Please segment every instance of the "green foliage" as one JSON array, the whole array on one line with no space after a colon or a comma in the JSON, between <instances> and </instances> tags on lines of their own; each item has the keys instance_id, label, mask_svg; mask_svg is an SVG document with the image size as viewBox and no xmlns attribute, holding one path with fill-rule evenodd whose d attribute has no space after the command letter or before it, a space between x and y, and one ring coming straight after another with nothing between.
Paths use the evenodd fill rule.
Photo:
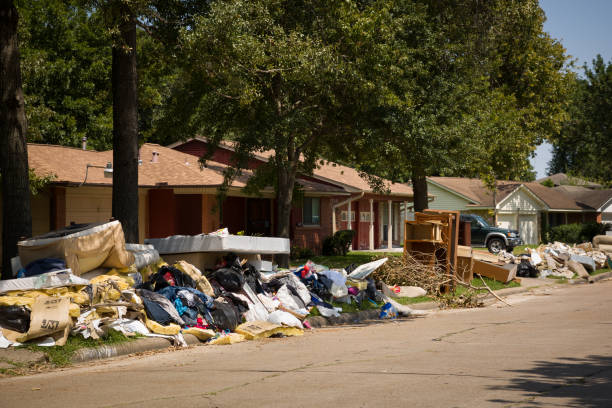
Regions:
<instances>
[{"instance_id":1,"label":"green foliage","mask_svg":"<svg viewBox=\"0 0 612 408\"><path fill-rule=\"evenodd\" d=\"M583 224L566 224L553 227L548 230L545 234L545 238L546 242L554 242L556 241L568 244L576 244L586 242L591 242L594 236L605 234L605 231L610 228L608 224L592 223L585 223Z\"/></svg>"},{"instance_id":2,"label":"green foliage","mask_svg":"<svg viewBox=\"0 0 612 408\"><path fill-rule=\"evenodd\" d=\"M29 179L30 191L32 195L36 195L46 186L55 179L55 175L49 175L38 177L32 169L29 169Z\"/></svg>"},{"instance_id":3,"label":"green foliage","mask_svg":"<svg viewBox=\"0 0 612 408\"><path fill-rule=\"evenodd\" d=\"M19 28L22 74L28 124L28 142L79 146L83 137L88 137L88 147L98 150L112 149L112 129L111 50L115 40L116 28L110 20L107 1L61 0L19 1L20 24ZM156 136L153 128L177 71L173 57L180 26L192 23L193 14L205 11L208 6L191 0L166 2L140 0L129 4L139 12L144 22L137 32L139 128L143 140L167 144L176 140L172 135Z\"/></svg>"},{"instance_id":4,"label":"green foliage","mask_svg":"<svg viewBox=\"0 0 612 408\"><path fill-rule=\"evenodd\" d=\"M310 259L314 257L315 255L313 251L309 248L305 247L299 247L295 246L291 248L290 258L293 260L302 259Z\"/></svg>"},{"instance_id":5,"label":"green foliage","mask_svg":"<svg viewBox=\"0 0 612 408\"><path fill-rule=\"evenodd\" d=\"M551 179L547 179L539 183L542 185L550 188L554 187L554 183Z\"/></svg>"},{"instance_id":6,"label":"green foliage","mask_svg":"<svg viewBox=\"0 0 612 408\"><path fill-rule=\"evenodd\" d=\"M18 7L21 17L19 29L22 73L28 123L28 141L78 146L84 136L89 138L91 147L99 149L110 148L112 137L112 98L110 89L111 50L108 44L108 36L97 11L83 7L76 1L59 2L51 0L41 0L34 2L24 2Z\"/></svg>"},{"instance_id":7,"label":"green foliage","mask_svg":"<svg viewBox=\"0 0 612 408\"><path fill-rule=\"evenodd\" d=\"M599 54L593 61L591 67L584 65L584 79L576 79L576 87L571 99L571 108L568 120L564 122L563 128L552 137L553 151L553 157L549 165L549 173L564 172L590 180L597 181L605 185L612 185L612 142L612 118L610 114L612 107L612 62L605 63Z\"/></svg>"},{"instance_id":8,"label":"green foliage","mask_svg":"<svg viewBox=\"0 0 612 408\"><path fill-rule=\"evenodd\" d=\"M323 242L322 250L322 254L325 256L335 255L346 256L355 234L355 230L340 230L333 235L326 238Z\"/></svg>"},{"instance_id":9,"label":"green foliage","mask_svg":"<svg viewBox=\"0 0 612 408\"><path fill-rule=\"evenodd\" d=\"M379 120L367 123L369 140L346 148L363 152L363 157L347 152L365 170L399 181L430 175L481 177L487 179L516 179L531 180L535 177L528 161L537 144L557 130L565 118L573 76L566 66L567 57L561 44L543 32L544 15L536 0L518 2L510 0L441 2L424 0L415 2L388 1L383 3L393 12L378 14L375 26L384 28L385 35L376 38L377 46L364 53L371 57L370 72L376 91L371 99L375 105L370 116ZM372 156L373 147L378 153Z\"/></svg>"}]
</instances>

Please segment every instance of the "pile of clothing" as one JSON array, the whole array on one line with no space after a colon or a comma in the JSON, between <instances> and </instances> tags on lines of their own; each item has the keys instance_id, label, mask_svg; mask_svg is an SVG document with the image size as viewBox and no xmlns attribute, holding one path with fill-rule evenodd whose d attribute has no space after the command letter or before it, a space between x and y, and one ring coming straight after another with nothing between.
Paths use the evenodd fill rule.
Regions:
<instances>
[{"instance_id":1,"label":"pile of clothing","mask_svg":"<svg viewBox=\"0 0 612 408\"><path fill-rule=\"evenodd\" d=\"M338 316L342 309L334 306L340 303L357 303L370 302L378 306L386 297L368 276L385 262L386 258L358 266L350 265L343 269L332 269L309 262L293 270L286 269L263 272L247 261L232 253L226 254L213 269L202 271L184 260L169 265L147 246L126 245L124 249L134 255L129 257L134 263L121 267L106 267L95 259L95 250L90 252L87 259L76 256L72 258L51 257L35 259L19 270L19 278L0 282L0 347L29 342L44 345L64 345L69 335L96 338L105 337L111 329L127 335L166 337L176 345L186 345L184 334L191 334L211 344L230 344L245 340L273 336L291 336L303 334L303 329L310 327L307 319L314 307L324 317ZM70 269L74 262L79 262L79 277ZM70 249L67 240L60 245L64 252ZM92 269L93 261L103 266ZM122 236L115 236L116 242L122 243Z\"/></svg>"}]
</instances>

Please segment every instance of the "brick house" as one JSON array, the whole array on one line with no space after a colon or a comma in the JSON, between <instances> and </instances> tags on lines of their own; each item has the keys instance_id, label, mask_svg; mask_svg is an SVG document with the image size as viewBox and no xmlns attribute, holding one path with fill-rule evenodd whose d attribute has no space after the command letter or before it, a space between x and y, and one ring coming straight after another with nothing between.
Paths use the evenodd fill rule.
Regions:
<instances>
[{"instance_id":1,"label":"brick house","mask_svg":"<svg viewBox=\"0 0 612 408\"><path fill-rule=\"evenodd\" d=\"M257 197L247 196L242 190L252 173L248 170L232 182L224 202L219 205L216 191L223 182L223 172L227 167L232 153L230 149L219 150L205 168L200 167L197 155L177 146L173 149L155 144L145 143L139 150L139 240L180 234L191 235L210 232L222 227L228 227L233 234L243 230L248 234L274 235L276 222L274 189L270 187L264 188ZM352 247L365 249L398 244L401 240L400 205L407 207L408 201L412 201L412 190L406 185L392 184L390 196L374 194L354 169L328 164L316 176L299 176L297 181L303 190L303 200L292 209L290 237L293 246L308 247L319 253L323 239L337 230L349 228L358 231ZM63 227L71 222L82 223L107 221L111 217L112 205L112 178L105 177L104 167L112 161L112 151L95 151L55 145L28 144L29 167L39 176L53 175L52 181L32 198L33 236ZM255 168L263 158L250 164ZM350 205L352 222L348 223Z\"/></svg>"},{"instance_id":2,"label":"brick house","mask_svg":"<svg viewBox=\"0 0 612 408\"><path fill-rule=\"evenodd\" d=\"M306 247L318 251L326 237L341 229L352 229L356 231L353 243L353 249L373 249L401 244L403 233L403 221L407 215L413 199L412 188L406 184L386 183L391 194L379 194L373 191L368 183L353 168L330 162L318 165L312 175L299 175L300 184L305 185L312 183L319 186L317 194L304 194L304 199L293 207L290 222L291 246ZM233 232L241 228L248 221L250 213L248 197L233 197L223 203L223 213L246 213L245 218L239 217L222 223ZM194 138L172 144L167 147L198 157L202 157L209 152L210 146L206 138ZM234 150L231 142L224 142L212 152L211 161L232 165ZM255 152L249 163L249 169L254 169L267 161L274 155L273 151ZM269 198L271 213L264 213L272 225L274 220L275 198ZM330 189L323 194L322 185Z\"/></svg>"}]
</instances>

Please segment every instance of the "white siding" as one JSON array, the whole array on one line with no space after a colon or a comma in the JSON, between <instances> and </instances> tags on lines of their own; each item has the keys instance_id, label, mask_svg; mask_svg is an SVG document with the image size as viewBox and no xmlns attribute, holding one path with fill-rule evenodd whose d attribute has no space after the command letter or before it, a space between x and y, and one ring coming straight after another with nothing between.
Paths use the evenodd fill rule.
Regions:
<instances>
[{"instance_id":1,"label":"white siding","mask_svg":"<svg viewBox=\"0 0 612 408\"><path fill-rule=\"evenodd\" d=\"M528 195L525 191L521 190L512 194L503 201L503 206L499 207L499 211L506 211L515 212L518 210L522 213L532 213L536 212L541 209L541 208L533 198Z\"/></svg>"},{"instance_id":2,"label":"white siding","mask_svg":"<svg viewBox=\"0 0 612 408\"><path fill-rule=\"evenodd\" d=\"M610 202L606 207L602 209L601 217L602 219L602 223L612 223L612 202Z\"/></svg>"},{"instance_id":3,"label":"white siding","mask_svg":"<svg viewBox=\"0 0 612 408\"><path fill-rule=\"evenodd\" d=\"M537 214L532 215L519 215L519 226L518 231L525 244L531 245L539 243L538 242L537 219Z\"/></svg>"},{"instance_id":4,"label":"white siding","mask_svg":"<svg viewBox=\"0 0 612 408\"><path fill-rule=\"evenodd\" d=\"M497 219L497 226L501 228L510 229L517 229L515 225L515 215L513 214L498 214Z\"/></svg>"},{"instance_id":5,"label":"white siding","mask_svg":"<svg viewBox=\"0 0 612 408\"><path fill-rule=\"evenodd\" d=\"M462 211L470 209L467 206L470 202L467 200L445 190L429 182L428 183L428 194L434 195L435 197L433 201L429 203L429 209L446 210L455 210Z\"/></svg>"},{"instance_id":6,"label":"white siding","mask_svg":"<svg viewBox=\"0 0 612 408\"><path fill-rule=\"evenodd\" d=\"M66 188L66 223L70 224L71 222L82 223L107 222L112 215L112 187L79 187L77 188Z\"/></svg>"},{"instance_id":7,"label":"white siding","mask_svg":"<svg viewBox=\"0 0 612 408\"><path fill-rule=\"evenodd\" d=\"M497 219L497 227L515 230L518 230L521 237L525 244L531 245L538 244L538 231L537 214L519 214L518 219L518 226L517 223L517 218L516 213L508 213L504 214L498 214Z\"/></svg>"}]
</instances>

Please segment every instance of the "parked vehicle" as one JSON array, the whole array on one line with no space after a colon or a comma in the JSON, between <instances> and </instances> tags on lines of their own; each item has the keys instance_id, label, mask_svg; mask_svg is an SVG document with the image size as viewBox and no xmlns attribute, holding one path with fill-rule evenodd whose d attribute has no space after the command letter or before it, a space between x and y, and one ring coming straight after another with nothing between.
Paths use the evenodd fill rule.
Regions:
<instances>
[{"instance_id":1,"label":"parked vehicle","mask_svg":"<svg viewBox=\"0 0 612 408\"><path fill-rule=\"evenodd\" d=\"M471 246L486 246L490 253L498 254L502 249L512 253L513 247L524 244L517 230L512 230L490 226L481 216L474 214L462 214L460 218L462 222L467 221L471 223Z\"/></svg>"}]
</instances>

